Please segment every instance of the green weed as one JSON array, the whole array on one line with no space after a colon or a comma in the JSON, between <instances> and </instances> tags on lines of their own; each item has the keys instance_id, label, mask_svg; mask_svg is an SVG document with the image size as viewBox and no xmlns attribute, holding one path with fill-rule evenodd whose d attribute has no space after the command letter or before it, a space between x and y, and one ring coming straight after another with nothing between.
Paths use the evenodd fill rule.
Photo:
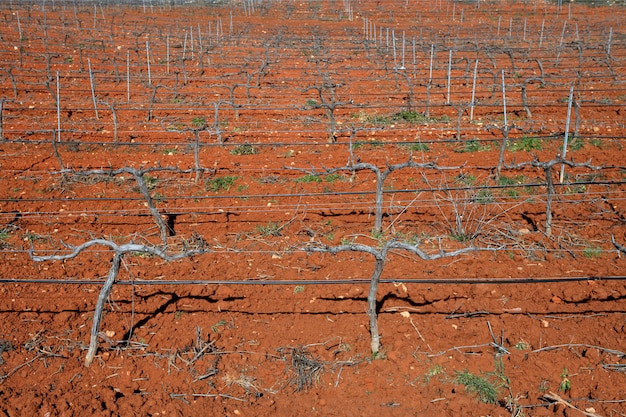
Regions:
<instances>
[{"instance_id":1,"label":"green weed","mask_svg":"<svg viewBox=\"0 0 626 417\"><path fill-rule=\"evenodd\" d=\"M568 146L569 150L573 151L577 151L578 150L583 149L585 144L582 138L578 137L574 137L569 141Z\"/></svg>"},{"instance_id":2,"label":"green weed","mask_svg":"<svg viewBox=\"0 0 626 417\"><path fill-rule=\"evenodd\" d=\"M470 234L468 233L452 233L450 236L451 239L455 241L463 243L471 241L474 237Z\"/></svg>"},{"instance_id":3,"label":"green weed","mask_svg":"<svg viewBox=\"0 0 626 417\"><path fill-rule=\"evenodd\" d=\"M601 257L602 253L602 248L598 246L588 246L583 249L583 256L588 259L599 258Z\"/></svg>"},{"instance_id":4,"label":"green weed","mask_svg":"<svg viewBox=\"0 0 626 417\"><path fill-rule=\"evenodd\" d=\"M509 140L507 143L507 147L511 152L524 151L541 150L543 146L543 143L541 139L534 137L524 137L520 139Z\"/></svg>"},{"instance_id":5,"label":"green weed","mask_svg":"<svg viewBox=\"0 0 626 417\"><path fill-rule=\"evenodd\" d=\"M340 174L334 173L332 174L326 175L325 178L326 182L332 183L333 182L343 179L343 176Z\"/></svg>"},{"instance_id":6,"label":"green weed","mask_svg":"<svg viewBox=\"0 0 626 417\"><path fill-rule=\"evenodd\" d=\"M250 144L243 144L245 145L241 145L234 147L236 148L231 149L230 153L233 155L253 155L258 153L258 152L257 148Z\"/></svg>"},{"instance_id":7,"label":"green weed","mask_svg":"<svg viewBox=\"0 0 626 417\"><path fill-rule=\"evenodd\" d=\"M25 234L25 238L30 242L33 242L38 241L45 240L45 237L37 233L33 232L28 232Z\"/></svg>"},{"instance_id":8,"label":"green weed","mask_svg":"<svg viewBox=\"0 0 626 417\"><path fill-rule=\"evenodd\" d=\"M483 189L479 191L478 191L474 197L473 196L473 201L480 204L488 204L493 202L494 201L494 197L491 191L487 189Z\"/></svg>"},{"instance_id":9,"label":"green weed","mask_svg":"<svg viewBox=\"0 0 626 417\"><path fill-rule=\"evenodd\" d=\"M192 126L196 129L202 129L206 128L207 124L206 119L202 117L194 117L191 121Z\"/></svg>"},{"instance_id":10,"label":"green weed","mask_svg":"<svg viewBox=\"0 0 626 417\"><path fill-rule=\"evenodd\" d=\"M150 176L151 175L144 174L143 177L144 183L145 181L146 187L150 190L152 190L157 186L158 182L158 178Z\"/></svg>"},{"instance_id":11,"label":"green weed","mask_svg":"<svg viewBox=\"0 0 626 417\"><path fill-rule=\"evenodd\" d=\"M461 174L463 173L456 175L454 178L457 183L469 186L473 185L476 181L476 176L468 174Z\"/></svg>"},{"instance_id":12,"label":"green weed","mask_svg":"<svg viewBox=\"0 0 626 417\"><path fill-rule=\"evenodd\" d=\"M571 382L569 378L569 374L567 368L563 368L563 370L560 376L561 377L561 381L559 385L559 391L564 392L568 392L571 388Z\"/></svg>"},{"instance_id":13,"label":"green weed","mask_svg":"<svg viewBox=\"0 0 626 417\"><path fill-rule=\"evenodd\" d=\"M402 121L410 123L425 123L431 121L431 119L423 114L413 111L408 111L404 110L399 112L392 115L391 118L394 121Z\"/></svg>"},{"instance_id":14,"label":"green weed","mask_svg":"<svg viewBox=\"0 0 626 417\"><path fill-rule=\"evenodd\" d=\"M597 148L602 148L602 140L597 138L591 138L593 139L589 139L589 143L593 146Z\"/></svg>"},{"instance_id":15,"label":"green weed","mask_svg":"<svg viewBox=\"0 0 626 417\"><path fill-rule=\"evenodd\" d=\"M523 340L521 340L515 344L514 347L519 350L527 350L531 348L531 347L529 343Z\"/></svg>"},{"instance_id":16,"label":"green weed","mask_svg":"<svg viewBox=\"0 0 626 417\"><path fill-rule=\"evenodd\" d=\"M221 328L225 327L227 323L228 322L224 320L220 320L215 324L211 326L211 329L213 333L219 333Z\"/></svg>"},{"instance_id":17,"label":"green weed","mask_svg":"<svg viewBox=\"0 0 626 417\"><path fill-rule=\"evenodd\" d=\"M226 175L228 176L217 177L206 180L206 189L210 191L217 192L224 190L224 191L228 191L230 188L238 178L237 176L232 176Z\"/></svg>"},{"instance_id":18,"label":"green weed","mask_svg":"<svg viewBox=\"0 0 626 417\"><path fill-rule=\"evenodd\" d=\"M429 369L423 378L425 384L428 384L433 377L440 375L444 373L444 368L440 365L438 364L433 367Z\"/></svg>"},{"instance_id":19,"label":"green weed","mask_svg":"<svg viewBox=\"0 0 626 417\"><path fill-rule=\"evenodd\" d=\"M268 222L267 225L263 226L257 226L256 230L263 236L265 237L270 236L280 236L280 233L282 229L280 223L276 222Z\"/></svg>"},{"instance_id":20,"label":"green weed","mask_svg":"<svg viewBox=\"0 0 626 417\"><path fill-rule=\"evenodd\" d=\"M487 377L475 375L466 370L461 372L457 371L456 373L455 382L464 386L466 391L476 395L481 402L491 404L495 404L498 399L498 394L499 388L497 384L485 378Z\"/></svg>"},{"instance_id":21,"label":"green weed","mask_svg":"<svg viewBox=\"0 0 626 417\"><path fill-rule=\"evenodd\" d=\"M455 152L460 153L470 153L488 151L491 149L491 145L482 142L476 139L472 139L464 142L460 148L455 149Z\"/></svg>"},{"instance_id":22,"label":"green weed","mask_svg":"<svg viewBox=\"0 0 626 417\"><path fill-rule=\"evenodd\" d=\"M7 227L0 230L0 240L4 240L2 241L9 239L11 236L11 232L10 228Z\"/></svg>"},{"instance_id":23,"label":"green weed","mask_svg":"<svg viewBox=\"0 0 626 417\"><path fill-rule=\"evenodd\" d=\"M322 182L322 180L319 176L315 175L308 174L304 176L296 179L295 178L295 182L300 183L318 183Z\"/></svg>"},{"instance_id":24,"label":"green weed","mask_svg":"<svg viewBox=\"0 0 626 417\"><path fill-rule=\"evenodd\" d=\"M153 200L157 203L161 203L166 201L166 197L162 194L157 192L152 197Z\"/></svg>"},{"instance_id":25,"label":"green weed","mask_svg":"<svg viewBox=\"0 0 626 417\"><path fill-rule=\"evenodd\" d=\"M429 152L430 150L429 146L427 144L421 143L414 143L410 144L404 145L409 151L414 152Z\"/></svg>"}]
</instances>

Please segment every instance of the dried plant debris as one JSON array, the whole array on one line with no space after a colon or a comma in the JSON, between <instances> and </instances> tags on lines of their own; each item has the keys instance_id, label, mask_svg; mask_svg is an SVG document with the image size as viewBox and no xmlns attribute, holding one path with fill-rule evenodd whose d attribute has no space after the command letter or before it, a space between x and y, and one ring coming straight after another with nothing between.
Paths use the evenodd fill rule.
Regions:
<instances>
[{"instance_id":1,"label":"dried plant debris","mask_svg":"<svg viewBox=\"0 0 626 417\"><path fill-rule=\"evenodd\" d=\"M13 350L13 346L11 342L8 340L0 340L0 364L4 364L3 354L5 351L9 351Z\"/></svg>"},{"instance_id":2,"label":"dried plant debris","mask_svg":"<svg viewBox=\"0 0 626 417\"><path fill-rule=\"evenodd\" d=\"M286 369L294 375L289 378L288 384L293 387L296 392L307 390L317 383L321 374L325 368L326 363L316 358L310 353L306 347L297 347L293 348L280 348L278 351L285 355L285 360L288 364Z\"/></svg>"}]
</instances>

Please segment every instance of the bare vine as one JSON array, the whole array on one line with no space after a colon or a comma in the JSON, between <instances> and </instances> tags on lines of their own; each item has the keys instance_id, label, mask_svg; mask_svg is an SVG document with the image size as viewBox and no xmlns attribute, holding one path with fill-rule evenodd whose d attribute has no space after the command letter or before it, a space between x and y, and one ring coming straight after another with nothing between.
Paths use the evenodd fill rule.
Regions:
<instances>
[{"instance_id":1,"label":"bare vine","mask_svg":"<svg viewBox=\"0 0 626 417\"><path fill-rule=\"evenodd\" d=\"M367 312L370 322L371 350L374 357L379 354L381 347L380 334L378 328L378 316L377 295L379 282L382 275L389 251L395 249L400 249L416 255L423 260L428 261L444 258L458 256L478 249L472 247L468 247L449 252L442 251L435 254L428 254L417 246L403 242L397 241L392 239L388 241L379 249L370 246L359 244L351 244L335 246L307 246L302 249L308 252L317 252L334 254L335 255L341 252L360 252L367 253L373 256L375 260L374 270L372 273L368 295L368 307Z\"/></svg>"},{"instance_id":2,"label":"bare vine","mask_svg":"<svg viewBox=\"0 0 626 417\"><path fill-rule=\"evenodd\" d=\"M196 248L175 254L169 254L163 249L152 246L140 244L130 243L119 245L109 240L103 239L94 239L77 246L65 245L71 252L61 255L55 255L39 256L35 255L35 250L32 246L29 250L29 254L32 260L36 262L55 261L61 261L77 257L80 253L89 248L96 245L105 246L114 251L114 256L106 279L99 294L96 306L90 336L90 344L85 359L85 366L89 367L93 360L97 351L100 324L105 303L110 293L114 283L118 275L123 257L129 253L145 253L159 257L168 262L181 259L208 252L208 248L205 248L204 240L200 239Z\"/></svg>"}]
</instances>

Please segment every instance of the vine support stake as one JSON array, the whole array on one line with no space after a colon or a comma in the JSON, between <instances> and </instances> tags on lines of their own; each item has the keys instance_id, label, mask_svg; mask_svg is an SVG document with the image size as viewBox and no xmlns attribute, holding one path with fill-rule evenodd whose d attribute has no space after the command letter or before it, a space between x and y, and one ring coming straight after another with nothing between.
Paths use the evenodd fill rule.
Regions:
<instances>
[{"instance_id":1,"label":"vine support stake","mask_svg":"<svg viewBox=\"0 0 626 417\"><path fill-rule=\"evenodd\" d=\"M568 105L564 138L562 153L562 159L566 158L568 143L568 136L570 124L570 120L572 104L573 100L573 91L574 87L571 85L568 101ZM562 164L560 172L559 181L561 184L563 183L564 175L565 164Z\"/></svg>"},{"instance_id":2,"label":"vine support stake","mask_svg":"<svg viewBox=\"0 0 626 417\"><path fill-rule=\"evenodd\" d=\"M4 141L3 130L3 113L5 99L0 99L0 141Z\"/></svg>"},{"instance_id":3,"label":"vine support stake","mask_svg":"<svg viewBox=\"0 0 626 417\"><path fill-rule=\"evenodd\" d=\"M168 75L170 72L170 46L169 33L166 37L166 71Z\"/></svg>"},{"instance_id":4,"label":"vine support stake","mask_svg":"<svg viewBox=\"0 0 626 417\"><path fill-rule=\"evenodd\" d=\"M505 83L504 70L501 71L502 85L503 111L504 115L503 136L498 163L496 171L496 182L499 181L500 176L502 167L504 162L504 156L507 144L508 134L509 129L508 124L507 115L506 98Z\"/></svg>"},{"instance_id":5,"label":"vine support stake","mask_svg":"<svg viewBox=\"0 0 626 417\"><path fill-rule=\"evenodd\" d=\"M60 88L59 71L57 71L56 74L56 90L57 124L57 141L61 143L61 120L60 99Z\"/></svg>"},{"instance_id":6,"label":"vine support stake","mask_svg":"<svg viewBox=\"0 0 626 417\"><path fill-rule=\"evenodd\" d=\"M453 51L449 49L449 57L447 73L447 87L446 104L450 105L450 99L451 79L451 73L452 57Z\"/></svg>"},{"instance_id":7,"label":"vine support stake","mask_svg":"<svg viewBox=\"0 0 626 417\"><path fill-rule=\"evenodd\" d=\"M434 44L431 44L430 62L429 67L429 76L426 91L426 105L424 115L427 119L430 117L429 111L430 103L430 91L432 83L433 63L435 50L434 49Z\"/></svg>"},{"instance_id":8,"label":"vine support stake","mask_svg":"<svg viewBox=\"0 0 626 417\"><path fill-rule=\"evenodd\" d=\"M546 179L547 192L546 207L546 216L545 233L547 236L551 236L552 220L552 204L554 196L555 191L553 182L552 177L552 165L547 163L544 167L544 171Z\"/></svg>"},{"instance_id":9,"label":"vine support stake","mask_svg":"<svg viewBox=\"0 0 626 417\"><path fill-rule=\"evenodd\" d=\"M148 79L148 83L150 86L152 85L151 78L150 57L150 50L149 41L146 41L146 49L147 67Z\"/></svg>"},{"instance_id":10,"label":"vine support stake","mask_svg":"<svg viewBox=\"0 0 626 417\"><path fill-rule=\"evenodd\" d=\"M475 98L476 83L477 77L478 60L476 60L474 66L473 81L471 98L470 111L470 121L472 121L474 116Z\"/></svg>"},{"instance_id":11,"label":"vine support stake","mask_svg":"<svg viewBox=\"0 0 626 417\"><path fill-rule=\"evenodd\" d=\"M88 58L88 68L89 72L90 86L92 98L95 114L96 120L99 120L99 116L98 111L96 98L95 93L95 84L94 75L92 71L92 68L90 58Z\"/></svg>"},{"instance_id":12,"label":"vine support stake","mask_svg":"<svg viewBox=\"0 0 626 417\"><path fill-rule=\"evenodd\" d=\"M127 92L127 101L130 102L130 96L131 98L130 91L130 50L127 50L126 64L127 74L126 80Z\"/></svg>"}]
</instances>

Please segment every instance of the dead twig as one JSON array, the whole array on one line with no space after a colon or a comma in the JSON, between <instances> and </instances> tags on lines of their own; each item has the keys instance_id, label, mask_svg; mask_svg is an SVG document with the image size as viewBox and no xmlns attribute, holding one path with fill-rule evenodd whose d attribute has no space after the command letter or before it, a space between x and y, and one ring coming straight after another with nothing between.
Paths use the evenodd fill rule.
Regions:
<instances>
[{"instance_id":1,"label":"dead twig","mask_svg":"<svg viewBox=\"0 0 626 417\"><path fill-rule=\"evenodd\" d=\"M570 403L566 401L558 395L552 392L547 393L549 394L545 394L541 397L548 401L558 403L567 407L578 411L584 415L588 417L603 417L598 414L592 409L583 410L578 408L574 406Z\"/></svg>"},{"instance_id":2,"label":"dead twig","mask_svg":"<svg viewBox=\"0 0 626 417\"><path fill-rule=\"evenodd\" d=\"M599 346L592 345L586 344L561 344L557 345L548 346L531 351L531 353L535 353L543 351L547 351L554 350L562 348L570 348L577 347L597 349L607 353L619 356L626 359L626 353L618 350L606 348Z\"/></svg>"}]
</instances>

